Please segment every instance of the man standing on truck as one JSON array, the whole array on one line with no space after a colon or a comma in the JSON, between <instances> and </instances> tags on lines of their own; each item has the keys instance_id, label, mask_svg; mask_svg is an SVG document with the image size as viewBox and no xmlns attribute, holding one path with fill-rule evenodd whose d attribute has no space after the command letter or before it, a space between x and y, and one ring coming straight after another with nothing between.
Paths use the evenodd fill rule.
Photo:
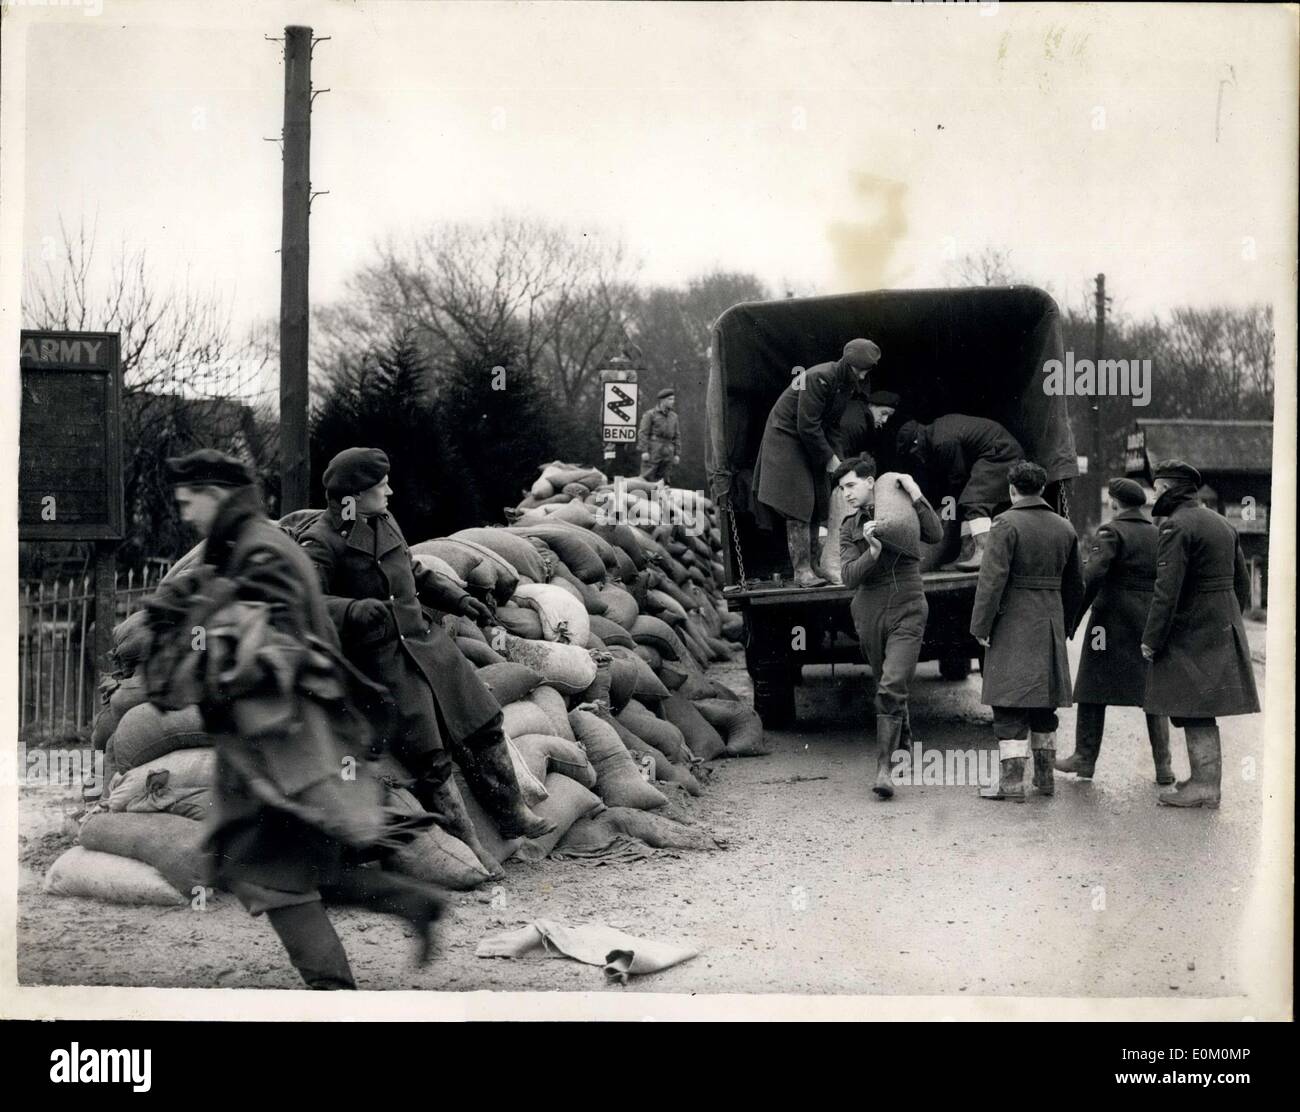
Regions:
<instances>
[{"instance_id":1,"label":"man standing on truck","mask_svg":"<svg viewBox=\"0 0 1300 1112\"><path fill-rule=\"evenodd\" d=\"M1077 709L1074 754L1056 762L1056 770L1091 779L1101 747L1107 706L1143 706L1148 667L1139 649L1156 579L1157 528L1141 510L1145 502L1145 489L1131 478L1113 478L1108 485L1113 518L1098 529L1083 571L1085 593L1069 632L1071 639L1088 608L1092 608L1073 691ZM1158 785L1175 783L1171 763L1168 718L1150 713L1145 717Z\"/></svg>"},{"instance_id":2,"label":"man standing on truck","mask_svg":"<svg viewBox=\"0 0 1300 1112\"><path fill-rule=\"evenodd\" d=\"M648 409L641 420L638 432L638 440L641 456L641 478L651 481L662 481L671 486L671 470L680 460L680 433L678 416L675 411L675 392L670 387L659 391L656 405Z\"/></svg>"},{"instance_id":3,"label":"man standing on truck","mask_svg":"<svg viewBox=\"0 0 1300 1112\"><path fill-rule=\"evenodd\" d=\"M1218 808L1220 800L1221 750L1217 716L1258 713L1260 707L1241 611L1250 605L1250 578L1236 531L1220 514L1199 504L1200 472L1182 460L1170 459L1159 464L1153 474L1157 496L1152 515L1164 519L1159 528L1155 588L1142 639L1141 654L1151 663L1143 705L1148 714L1167 715L1185 734L1192 777L1158 796L1158 802L1168 806Z\"/></svg>"},{"instance_id":4,"label":"man standing on truck","mask_svg":"<svg viewBox=\"0 0 1300 1112\"><path fill-rule=\"evenodd\" d=\"M999 741L1000 775L998 786L979 791L983 798L1024 802L1024 764L1032 750L1034 786L1047 796L1054 792L1056 708L1071 705L1066 629L1073 622L1083 595L1077 536L1069 521L1057 515L1041 496L1047 480L1044 468L1023 460L1011 467L1009 476L1011 508L1000 515L990 531L973 604L970 633L984 648L982 702L992 707L994 732Z\"/></svg>"},{"instance_id":5,"label":"man standing on truck","mask_svg":"<svg viewBox=\"0 0 1300 1112\"><path fill-rule=\"evenodd\" d=\"M799 371L775 403L767 419L753 479L757 517L770 528L771 514L784 521L795 584L800 587L823 587L828 581L813 570L812 530L828 517L828 477L842 462L831 442L850 401L855 395L865 399L870 395L870 374L882 356L879 347L869 339L859 338L848 341L839 359Z\"/></svg>"},{"instance_id":6,"label":"man standing on truck","mask_svg":"<svg viewBox=\"0 0 1300 1112\"><path fill-rule=\"evenodd\" d=\"M961 549L956 561L941 570L979 571L995 511L1006 504L1007 476L1010 467L1025 456L1022 447L1002 425L990 419L961 414L946 414L927 425L912 420L902 424L895 443L901 466L916 477L934 500L956 495L961 521Z\"/></svg>"},{"instance_id":7,"label":"man standing on truck","mask_svg":"<svg viewBox=\"0 0 1300 1112\"><path fill-rule=\"evenodd\" d=\"M839 536L843 582L855 590L850 609L861 648L877 681L875 696L877 757L874 793L883 800L894 795L889 771L893 752L905 741L904 732L909 723L907 696L920 654L928 612L920 571L919 553L907 553L877 537L874 510L877 465L870 455L864 454L842 462L834 473L834 480L852 515L842 523ZM907 494L919 521L921 539L934 544L942 535L942 523L911 476L892 477Z\"/></svg>"}]
</instances>

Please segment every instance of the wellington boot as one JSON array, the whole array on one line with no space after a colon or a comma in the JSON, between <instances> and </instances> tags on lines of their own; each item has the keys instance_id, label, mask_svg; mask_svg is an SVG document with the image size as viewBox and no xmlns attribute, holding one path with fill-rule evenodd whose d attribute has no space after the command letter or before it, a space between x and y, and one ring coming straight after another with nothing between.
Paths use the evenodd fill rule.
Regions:
<instances>
[{"instance_id":1,"label":"wellington boot","mask_svg":"<svg viewBox=\"0 0 1300 1112\"><path fill-rule=\"evenodd\" d=\"M975 552L975 538L968 532L962 532L959 552L955 558L938 569L942 571L953 571L960 570L959 565L974 558Z\"/></svg>"},{"instance_id":2,"label":"wellington boot","mask_svg":"<svg viewBox=\"0 0 1300 1112\"><path fill-rule=\"evenodd\" d=\"M986 532L974 535L970 539L972 543L972 550L969 556L960 554L954 565L955 570L966 572L972 572L980 569L986 548L988 534Z\"/></svg>"},{"instance_id":3,"label":"wellington boot","mask_svg":"<svg viewBox=\"0 0 1300 1112\"><path fill-rule=\"evenodd\" d=\"M459 764L468 785L477 799L497 825L500 835L506 839L520 837L532 839L541 837L556 830L555 823L536 814L524 803L503 732L499 724L480 731L465 741Z\"/></svg>"},{"instance_id":4,"label":"wellington boot","mask_svg":"<svg viewBox=\"0 0 1300 1112\"><path fill-rule=\"evenodd\" d=\"M1083 779L1089 779L1093 776L1102 741L1106 707L1097 703L1079 703L1076 719L1075 752L1069 757L1055 761L1055 770L1066 773L1072 773Z\"/></svg>"},{"instance_id":5,"label":"wellington boot","mask_svg":"<svg viewBox=\"0 0 1300 1112\"><path fill-rule=\"evenodd\" d=\"M827 581L813 571L812 564L810 529L809 523L791 519L786 522L788 547L796 586L806 588L823 586L827 585Z\"/></svg>"},{"instance_id":6,"label":"wellington boot","mask_svg":"<svg viewBox=\"0 0 1300 1112\"><path fill-rule=\"evenodd\" d=\"M979 794L981 798L995 800L1007 800L1023 803L1026 797L1024 777L1026 757L1012 757L1000 759L1000 774L998 784L988 788L981 788Z\"/></svg>"},{"instance_id":7,"label":"wellington boot","mask_svg":"<svg viewBox=\"0 0 1300 1112\"><path fill-rule=\"evenodd\" d=\"M1171 791L1160 793L1157 801L1165 806L1218 808L1220 804L1221 772L1221 746L1218 726L1186 727L1185 733L1192 777Z\"/></svg>"},{"instance_id":8,"label":"wellington boot","mask_svg":"<svg viewBox=\"0 0 1300 1112\"><path fill-rule=\"evenodd\" d=\"M1154 762L1156 784L1167 785L1175 783L1175 776L1173 772L1170 745L1170 724L1167 716L1155 715L1146 715L1147 728Z\"/></svg>"},{"instance_id":9,"label":"wellington boot","mask_svg":"<svg viewBox=\"0 0 1300 1112\"><path fill-rule=\"evenodd\" d=\"M475 854L492 879L499 879L504 876L504 871L499 863L482 844L454 779L450 778L431 790L431 800L438 812L445 817L438 824L463 843ZM429 805L422 799L421 803L429 810Z\"/></svg>"},{"instance_id":10,"label":"wellington boot","mask_svg":"<svg viewBox=\"0 0 1300 1112\"><path fill-rule=\"evenodd\" d=\"M876 719L877 741L877 759L875 779L872 789L874 793L882 799L892 798L894 790L890 774L892 763L892 756L898 744L903 721L900 716L878 714Z\"/></svg>"}]
</instances>

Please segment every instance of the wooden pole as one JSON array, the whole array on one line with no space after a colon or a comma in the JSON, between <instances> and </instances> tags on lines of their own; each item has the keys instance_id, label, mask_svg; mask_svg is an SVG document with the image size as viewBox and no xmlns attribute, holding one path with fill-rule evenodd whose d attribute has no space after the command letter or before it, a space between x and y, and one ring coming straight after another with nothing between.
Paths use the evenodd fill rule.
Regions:
<instances>
[{"instance_id":1,"label":"wooden pole","mask_svg":"<svg viewBox=\"0 0 1300 1112\"><path fill-rule=\"evenodd\" d=\"M1103 414L1100 386L1098 392L1093 395L1090 408L1092 441L1090 453L1089 469L1090 509L1086 520L1091 523L1100 521L1102 492L1105 488ZM1099 385L1104 348L1106 303L1104 274L1098 274L1096 278L1094 356L1094 365Z\"/></svg>"},{"instance_id":2,"label":"wooden pole","mask_svg":"<svg viewBox=\"0 0 1300 1112\"><path fill-rule=\"evenodd\" d=\"M95 602L95 642L94 657L96 690L100 679L112 671L111 657L113 628L116 624L116 542L95 542L94 592Z\"/></svg>"},{"instance_id":3,"label":"wooden pole","mask_svg":"<svg viewBox=\"0 0 1300 1112\"><path fill-rule=\"evenodd\" d=\"M285 90L284 94L280 352L281 514L309 506L310 463L307 421L308 406L309 244L311 64L312 28L288 25L285 29Z\"/></svg>"}]
</instances>

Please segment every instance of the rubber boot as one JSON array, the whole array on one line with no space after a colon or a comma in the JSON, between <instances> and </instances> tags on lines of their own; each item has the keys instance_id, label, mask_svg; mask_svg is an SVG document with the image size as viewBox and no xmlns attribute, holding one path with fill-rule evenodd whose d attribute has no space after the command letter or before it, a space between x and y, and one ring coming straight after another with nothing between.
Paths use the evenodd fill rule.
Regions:
<instances>
[{"instance_id":1,"label":"rubber boot","mask_svg":"<svg viewBox=\"0 0 1300 1112\"><path fill-rule=\"evenodd\" d=\"M828 509L827 534L824 544L822 544L818 564L819 573L832 585L843 585L839 538L842 524L848 512L843 493L837 486L832 491Z\"/></svg>"},{"instance_id":2,"label":"rubber boot","mask_svg":"<svg viewBox=\"0 0 1300 1112\"><path fill-rule=\"evenodd\" d=\"M438 811L447 817L438 824L471 849L493 879L499 879L505 875L500 864L482 844L454 779L449 777L435 789L432 800ZM421 804L428 810L430 805L420 798Z\"/></svg>"},{"instance_id":3,"label":"rubber boot","mask_svg":"<svg viewBox=\"0 0 1300 1112\"><path fill-rule=\"evenodd\" d=\"M910 756L913 752L913 738L910 721L910 706L904 705L901 716L902 725L896 750L906 751Z\"/></svg>"},{"instance_id":4,"label":"rubber boot","mask_svg":"<svg viewBox=\"0 0 1300 1112\"><path fill-rule=\"evenodd\" d=\"M1075 744L1075 750L1070 757L1056 760L1055 769L1065 773L1073 773L1082 779L1092 779L1102 742L1106 709L1105 704L1091 703L1080 703L1077 710Z\"/></svg>"},{"instance_id":5,"label":"rubber boot","mask_svg":"<svg viewBox=\"0 0 1300 1112\"><path fill-rule=\"evenodd\" d=\"M960 555L955 563L956 570L965 572L978 571L981 566L988 539L988 530L986 526L982 531L977 531L972 522L972 552L968 555ZM989 519L982 519L985 523Z\"/></svg>"},{"instance_id":6,"label":"rubber boot","mask_svg":"<svg viewBox=\"0 0 1300 1112\"><path fill-rule=\"evenodd\" d=\"M362 907L403 918L417 931L415 963L424 966L432 955L434 942L433 925L445 913L446 895L434 886L407 876L371 867L351 866L343 869L335 883L321 886L322 898L332 903Z\"/></svg>"},{"instance_id":7,"label":"rubber boot","mask_svg":"<svg viewBox=\"0 0 1300 1112\"><path fill-rule=\"evenodd\" d=\"M1218 724L1210 726L1186 727L1185 733L1191 772L1190 780L1171 791L1160 793L1158 803L1178 807L1203 807L1217 809L1220 804L1221 770L1221 748Z\"/></svg>"},{"instance_id":8,"label":"rubber boot","mask_svg":"<svg viewBox=\"0 0 1300 1112\"><path fill-rule=\"evenodd\" d=\"M901 716L878 714L876 720L877 742L877 761L875 779L872 789L882 800L892 798L894 790L890 775L892 764L892 757L899 740L903 721Z\"/></svg>"},{"instance_id":9,"label":"rubber boot","mask_svg":"<svg viewBox=\"0 0 1300 1112\"><path fill-rule=\"evenodd\" d=\"M998 784L987 788L981 788L979 792L981 798L995 800L1008 800L1020 803L1025 802L1024 772L1029 750L1028 743L1023 739L999 740L1000 775Z\"/></svg>"},{"instance_id":10,"label":"rubber boot","mask_svg":"<svg viewBox=\"0 0 1300 1112\"><path fill-rule=\"evenodd\" d=\"M1170 745L1170 724L1167 716L1147 714L1146 719L1148 734L1154 762L1156 783L1160 785L1175 784L1175 776L1173 772Z\"/></svg>"},{"instance_id":11,"label":"rubber boot","mask_svg":"<svg viewBox=\"0 0 1300 1112\"><path fill-rule=\"evenodd\" d=\"M1054 779L1055 733L1030 732L1030 744L1033 760L1033 785L1039 793L1048 796L1054 795Z\"/></svg>"},{"instance_id":12,"label":"rubber boot","mask_svg":"<svg viewBox=\"0 0 1300 1112\"><path fill-rule=\"evenodd\" d=\"M937 570L944 571L953 571L960 570L959 565L969 561L974 558L975 550L975 541L969 530L969 522L962 522L961 527L961 538L959 551L956 557Z\"/></svg>"},{"instance_id":13,"label":"rubber boot","mask_svg":"<svg viewBox=\"0 0 1300 1112\"><path fill-rule=\"evenodd\" d=\"M537 815L524 803L506 743L506 737L499 720L464 741L460 765L469 787L497 826L500 835L505 839L520 837L534 839L552 832L557 828L556 823Z\"/></svg>"},{"instance_id":14,"label":"rubber boot","mask_svg":"<svg viewBox=\"0 0 1300 1112\"><path fill-rule=\"evenodd\" d=\"M814 572L811 565L810 523L787 518L787 542L792 565L795 585L799 587L817 587L826 585L826 581Z\"/></svg>"},{"instance_id":15,"label":"rubber boot","mask_svg":"<svg viewBox=\"0 0 1300 1112\"><path fill-rule=\"evenodd\" d=\"M267 909L266 917L285 949L292 963L308 987L315 990L334 990L355 989L356 985L346 954L335 930L319 899L308 903Z\"/></svg>"}]
</instances>

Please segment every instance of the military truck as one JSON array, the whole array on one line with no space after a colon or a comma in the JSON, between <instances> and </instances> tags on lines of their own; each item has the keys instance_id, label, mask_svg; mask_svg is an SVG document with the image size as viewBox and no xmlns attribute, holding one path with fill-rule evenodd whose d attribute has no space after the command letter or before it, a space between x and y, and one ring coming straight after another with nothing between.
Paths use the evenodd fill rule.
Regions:
<instances>
[{"instance_id":1,"label":"military truck","mask_svg":"<svg viewBox=\"0 0 1300 1112\"><path fill-rule=\"evenodd\" d=\"M796 688L805 664L863 660L848 613L852 590L842 586L795 588L783 529L761 529L753 513L752 476L768 414L797 369L837 359L846 341L862 335L878 343L884 356L872 375L872 389L889 389L901 395L900 410L885 432L891 437L905 418L928 422L947 412L989 417L1004 425L1048 475L1047 501L1067 516L1070 481L1079 473L1064 397L1046 392L1044 363L1063 357L1059 310L1047 292L1031 287L1007 287L882 291L737 304L721 315L713 329L707 402L709 435L708 469L714 497L723 508L725 597L744 617L748 669L753 681L755 706L769 726L793 722ZM968 631L978 573L936 570L954 557L960 541L955 513L948 513L944 541L928 547L921 566L929 610L921 660L937 660L944 679L963 679L983 652Z\"/></svg>"}]
</instances>

